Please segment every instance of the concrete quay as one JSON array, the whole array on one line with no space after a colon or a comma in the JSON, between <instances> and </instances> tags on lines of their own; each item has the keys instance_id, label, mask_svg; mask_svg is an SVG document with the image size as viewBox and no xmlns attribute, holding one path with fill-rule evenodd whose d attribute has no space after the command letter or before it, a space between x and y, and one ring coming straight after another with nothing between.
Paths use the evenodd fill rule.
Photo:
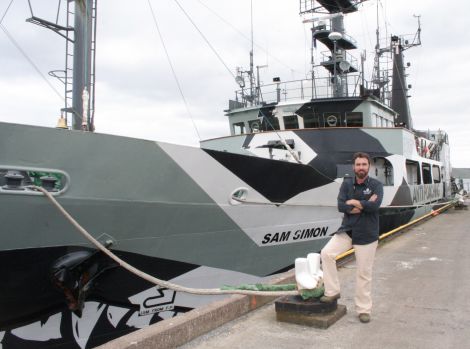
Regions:
<instances>
[{"instance_id":1,"label":"concrete quay","mask_svg":"<svg viewBox=\"0 0 470 349\"><path fill-rule=\"evenodd\" d=\"M408 230L399 237L381 243L376 255L373 284L373 299L374 303L371 322L367 324L360 323L354 309L355 264L354 260L345 264L339 271L342 289L339 304L347 305L348 313L336 323L327 329L320 329L277 321L273 302L249 312L257 306L258 297L236 296L200 310L195 310L173 319L171 324L166 321L135 332L99 347L103 349L130 348L179 348L183 349L248 348L381 348L470 348L470 266L470 211L451 209ZM195 334L204 333L216 324L222 324L229 319L233 320L192 340ZM276 281L289 280L292 276L287 275ZM185 344L185 338L190 341Z\"/></svg>"}]
</instances>

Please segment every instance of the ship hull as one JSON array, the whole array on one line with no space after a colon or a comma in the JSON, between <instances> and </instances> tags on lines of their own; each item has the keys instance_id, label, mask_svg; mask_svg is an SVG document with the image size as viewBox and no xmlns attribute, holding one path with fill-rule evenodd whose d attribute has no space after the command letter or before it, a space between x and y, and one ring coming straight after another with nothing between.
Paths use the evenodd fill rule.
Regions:
<instances>
[{"instance_id":1,"label":"ship hull","mask_svg":"<svg viewBox=\"0 0 470 349\"><path fill-rule=\"evenodd\" d=\"M324 150L311 146L316 155L310 164L300 164L214 149L202 149L113 136L0 123L0 171L17 171L28 176L31 172L61 174L61 185L54 194L57 200L96 238L129 263L157 277L190 286L204 288L258 281L291 267L296 257L319 251L340 226L341 216L336 207L336 197L343 178L338 172L337 159L350 159L354 149L348 145L352 137L359 145L366 146L371 134L352 129L348 137L331 133L337 147ZM7 188L1 182L0 197L2 231L0 235L0 269L8 287L0 289L0 343L6 348L61 346L69 348L90 348L134 330L187 311L217 298L192 296L157 288L121 269L95 251L91 246L51 204L43 195L26 188ZM444 196L446 182L417 186L407 184L406 174L398 165L405 160L403 154L383 146L371 154L378 159L387 159L393 166L394 181L385 187L384 206L381 210L381 231L385 232L426 213ZM79 266L96 274L80 310L68 299L65 290L58 287L54 277L58 264L81 257ZM66 263L72 276L83 279L76 267Z\"/></svg>"}]
</instances>

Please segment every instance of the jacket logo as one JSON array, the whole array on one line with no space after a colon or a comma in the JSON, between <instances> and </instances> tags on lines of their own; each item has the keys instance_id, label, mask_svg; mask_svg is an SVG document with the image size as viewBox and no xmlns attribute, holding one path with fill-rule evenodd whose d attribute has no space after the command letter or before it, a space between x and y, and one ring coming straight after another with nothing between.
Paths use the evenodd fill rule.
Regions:
<instances>
[{"instance_id":1,"label":"jacket logo","mask_svg":"<svg viewBox=\"0 0 470 349\"><path fill-rule=\"evenodd\" d=\"M368 188L366 188L363 192L364 195L368 195L372 193L372 191Z\"/></svg>"}]
</instances>

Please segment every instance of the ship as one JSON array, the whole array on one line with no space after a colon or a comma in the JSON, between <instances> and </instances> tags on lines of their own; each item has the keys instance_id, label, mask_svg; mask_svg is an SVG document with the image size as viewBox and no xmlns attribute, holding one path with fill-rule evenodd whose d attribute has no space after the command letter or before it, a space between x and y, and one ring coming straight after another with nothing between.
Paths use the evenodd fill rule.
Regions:
<instances>
[{"instance_id":1,"label":"ship","mask_svg":"<svg viewBox=\"0 0 470 349\"><path fill-rule=\"evenodd\" d=\"M367 152L372 158L370 175L384 183L384 196L380 214L380 231L386 232L422 216L452 197L448 135L443 130L414 130L409 105L403 51L420 45L420 25L413 42L392 34L385 46L380 46L378 33L373 77L368 81L352 53L358 46L344 28L344 15L354 15L362 0L299 0L300 12L307 23L311 23L312 45L327 48L319 65L312 62L311 76L307 79L285 82L276 77L271 84L262 85L256 77L252 56L249 71L239 70L236 79L240 87L225 112L230 126L230 135L203 141L196 147L103 134L94 131L96 24L96 0L67 1L67 22L62 25L34 16L28 20L61 34L66 40L66 64L63 74L66 101L59 127L53 128L0 122L0 270L3 282L0 291L0 348L91 348L151 324L168 319L207 303L215 298L187 294L153 285L121 268L91 245L34 186L42 186L93 236L115 254L135 267L158 278L191 287L219 287L226 283L253 282L290 269L296 257L319 251L340 226L341 219L336 200L341 182L353 178L351 158L356 151Z\"/></svg>"}]
</instances>

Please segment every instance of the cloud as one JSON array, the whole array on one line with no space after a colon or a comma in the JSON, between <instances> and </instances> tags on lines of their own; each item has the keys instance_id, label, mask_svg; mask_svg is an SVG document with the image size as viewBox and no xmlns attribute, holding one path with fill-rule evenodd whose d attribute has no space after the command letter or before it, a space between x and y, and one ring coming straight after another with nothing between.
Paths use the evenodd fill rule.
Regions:
<instances>
[{"instance_id":1,"label":"cloud","mask_svg":"<svg viewBox=\"0 0 470 349\"><path fill-rule=\"evenodd\" d=\"M169 66L147 1L130 2L122 0L98 2L98 25L96 122L98 131L144 138L197 145L197 136ZM470 92L468 87L469 71L463 68L461 61L470 56L470 48L462 39L467 27L466 14L470 9L470 2L459 0L451 6L443 6L435 0L395 0L386 2L381 0L380 14L390 25L388 29L381 27L381 39L393 34L407 33L410 40L417 29L417 19L412 14L421 15L423 45L407 51L406 61L411 61L407 83L412 84L410 104L415 126L421 129L448 129L452 146L452 163L470 167L470 161L464 156L470 152L470 145L463 130L469 112L466 101ZM202 138L223 136L229 133L227 120L223 112L237 87L233 78L191 23L174 2L151 1L152 6L188 106ZM284 81L309 75L310 30L308 25L302 24L297 1L258 0L253 2L253 9L255 66L269 64L260 71L262 81L269 83L275 75ZM0 31L0 74L2 78L0 82L0 120L51 126L55 124L63 103L10 42L4 33ZM195 0L180 2L230 70L234 74L237 67L249 68L250 32L250 1ZM49 70L63 69L64 55L64 41L58 35L23 21L30 16L27 2L14 2L2 23L45 76ZM375 40L375 2L365 2L361 12L345 16L346 31L357 40L360 48L367 47L369 51L366 77L370 78ZM31 2L36 15L54 20L56 8L48 2L36 0ZM49 80L59 92L64 88L50 76ZM321 61L318 52L315 57L316 65ZM7 9L1 4L0 15ZM354 54L359 59L360 50Z\"/></svg>"}]
</instances>

